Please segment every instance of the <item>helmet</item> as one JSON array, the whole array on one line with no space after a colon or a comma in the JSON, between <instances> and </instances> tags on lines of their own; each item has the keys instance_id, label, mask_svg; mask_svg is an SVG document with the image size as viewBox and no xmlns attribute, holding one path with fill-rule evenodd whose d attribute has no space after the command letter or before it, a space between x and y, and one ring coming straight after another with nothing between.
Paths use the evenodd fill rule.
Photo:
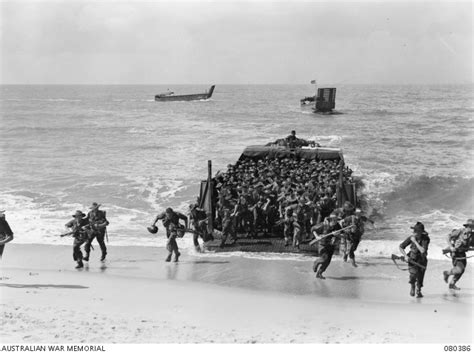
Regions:
<instances>
[{"instance_id":1,"label":"helmet","mask_svg":"<svg viewBox=\"0 0 474 354\"><path fill-rule=\"evenodd\" d=\"M148 226L147 229L151 234L156 234L158 231L158 227L154 225L155 226Z\"/></svg>"}]
</instances>

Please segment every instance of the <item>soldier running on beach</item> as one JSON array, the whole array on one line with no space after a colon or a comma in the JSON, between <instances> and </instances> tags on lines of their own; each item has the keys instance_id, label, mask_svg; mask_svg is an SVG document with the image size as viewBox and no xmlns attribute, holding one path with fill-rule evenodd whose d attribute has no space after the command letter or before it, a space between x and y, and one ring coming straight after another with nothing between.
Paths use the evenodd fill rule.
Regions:
<instances>
[{"instance_id":1,"label":"soldier running on beach","mask_svg":"<svg viewBox=\"0 0 474 354\"><path fill-rule=\"evenodd\" d=\"M4 250L6 242L7 243L13 240L14 236L14 235L6 219L5 214L5 210L1 210L0 213L0 258L1 260Z\"/></svg>"},{"instance_id":2,"label":"soldier running on beach","mask_svg":"<svg viewBox=\"0 0 474 354\"><path fill-rule=\"evenodd\" d=\"M329 218L326 218L322 224L317 225L312 228L312 232L316 232L318 235L322 235L323 237L319 242L319 255L318 259L314 262L313 266L313 270L316 274L316 278L325 279L323 275L324 271L326 270L330 263L335 250L335 243L339 234L338 230L341 230L341 226L338 222L337 216L334 214L330 214Z\"/></svg>"},{"instance_id":3,"label":"soldier running on beach","mask_svg":"<svg viewBox=\"0 0 474 354\"><path fill-rule=\"evenodd\" d=\"M415 296L415 287L417 299L423 297L421 290L427 265L427 260L428 248L430 241L428 234L425 230L424 225L420 222L418 222L412 227L414 234L401 243L399 247L400 251L409 265L409 282L411 285L410 296ZM410 250L407 256L404 249L410 245Z\"/></svg>"},{"instance_id":4,"label":"soldier running on beach","mask_svg":"<svg viewBox=\"0 0 474 354\"><path fill-rule=\"evenodd\" d=\"M464 225L463 223L464 228L453 230L448 237L449 247L443 250L443 253L451 253L453 268L449 271L444 271L443 274L445 282L448 283L450 275L452 278L449 284L449 289L456 290L460 290L460 288L456 286L456 284L462 276L465 270L467 264L466 255L466 251L473 250L472 246L474 235L473 236L474 223L474 219L468 219Z\"/></svg>"},{"instance_id":5,"label":"soldier running on beach","mask_svg":"<svg viewBox=\"0 0 474 354\"><path fill-rule=\"evenodd\" d=\"M350 215L345 218L342 222L343 229L344 228L349 226L353 226L346 232L347 237L343 241L345 246L343 259L346 263L348 256L353 266L357 267L355 260L355 252L360 242L361 238L365 231L364 223L368 221L374 225L374 221L373 221L362 215L361 209L356 208L354 215Z\"/></svg>"},{"instance_id":6,"label":"soldier running on beach","mask_svg":"<svg viewBox=\"0 0 474 354\"><path fill-rule=\"evenodd\" d=\"M189 220L193 228L193 241L196 252L202 252L198 239L200 235L204 242L207 240L207 217L206 213L203 209L199 208L197 204L189 204Z\"/></svg>"},{"instance_id":7,"label":"soldier running on beach","mask_svg":"<svg viewBox=\"0 0 474 354\"><path fill-rule=\"evenodd\" d=\"M89 237L85 229L83 228L89 225L89 221L86 217L86 214L79 210L77 210L75 214L71 216L75 218L64 225L73 230L69 233L64 234L60 236L72 235L74 239L73 246L73 258L77 263L76 269L84 268L83 260L83 256L82 252L80 248L82 244L83 244L89 240Z\"/></svg>"},{"instance_id":8,"label":"soldier running on beach","mask_svg":"<svg viewBox=\"0 0 474 354\"><path fill-rule=\"evenodd\" d=\"M176 240L177 237L183 237L185 229L188 229L188 218L183 214L175 211L169 207L163 212L157 215L154 221L150 227L154 227L158 220L162 220L163 225L166 229L167 239L168 237L167 248L169 254L165 260L166 262L170 262L174 252L175 256L174 262L178 262L180 254ZM179 222L180 219L184 221L185 225L184 228Z\"/></svg>"},{"instance_id":9,"label":"soldier running on beach","mask_svg":"<svg viewBox=\"0 0 474 354\"><path fill-rule=\"evenodd\" d=\"M94 202L90 208L90 212L88 213L87 218L89 222L89 239L86 244L85 247L86 256L84 257L84 261L89 261L91 245L95 237L98 242L102 253L100 261L104 261L107 254L107 250L104 239L107 231L106 228L109 224L109 222L106 217L106 212L102 210L99 210L100 204Z\"/></svg>"}]
</instances>

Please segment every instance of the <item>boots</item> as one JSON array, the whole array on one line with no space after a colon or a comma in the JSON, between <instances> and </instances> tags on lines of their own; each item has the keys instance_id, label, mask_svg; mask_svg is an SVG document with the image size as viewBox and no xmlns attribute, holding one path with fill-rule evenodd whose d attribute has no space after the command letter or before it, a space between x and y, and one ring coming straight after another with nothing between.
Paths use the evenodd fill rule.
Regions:
<instances>
[{"instance_id":1,"label":"boots","mask_svg":"<svg viewBox=\"0 0 474 354\"><path fill-rule=\"evenodd\" d=\"M177 252L175 255L174 262L178 262L179 260L179 256L181 255L180 252Z\"/></svg>"},{"instance_id":2,"label":"boots","mask_svg":"<svg viewBox=\"0 0 474 354\"><path fill-rule=\"evenodd\" d=\"M421 287L417 287L416 292L416 297L418 298L422 298L423 296L421 292Z\"/></svg>"},{"instance_id":3,"label":"boots","mask_svg":"<svg viewBox=\"0 0 474 354\"><path fill-rule=\"evenodd\" d=\"M169 253L169 254L165 260L165 262L170 262L172 257L172 253Z\"/></svg>"},{"instance_id":4,"label":"boots","mask_svg":"<svg viewBox=\"0 0 474 354\"><path fill-rule=\"evenodd\" d=\"M444 271L443 274L443 276L445 283L448 283L449 275L450 275L448 271Z\"/></svg>"},{"instance_id":5,"label":"boots","mask_svg":"<svg viewBox=\"0 0 474 354\"><path fill-rule=\"evenodd\" d=\"M322 274L321 270L320 272L319 270L316 275L316 278L322 279L326 279Z\"/></svg>"},{"instance_id":6,"label":"boots","mask_svg":"<svg viewBox=\"0 0 474 354\"><path fill-rule=\"evenodd\" d=\"M411 284L410 295L410 296L414 297L412 296L415 296L415 284Z\"/></svg>"},{"instance_id":7,"label":"boots","mask_svg":"<svg viewBox=\"0 0 474 354\"><path fill-rule=\"evenodd\" d=\"M313 264L313 272L317 273L318 271L318 269L320 265L321 264L315 261Z\"/></svg>"},{"instance_id":8,"label":"boots","mask_svg":"<svg viewBox=\"0 0 474 354\"><path fill-rule=\"evenodd\" d=\"M103 252L105 253L102 253L102 257L101 257L100 261L103 261L101 262L105 261L105 260L107 253L108 252Z\"/></svg>"},{"instance_id":9,"label":"boots","mask_svg":"<svg viewBox=\"0 0 474 354\"><path fill-rule=\"evenodd\" d=\"M449 289L454 290L461 290L460 288L455 285L455 283L450 283L449 285Z\"/></svg>"},{"instance_id":10,"label":"boots","mask_svg":"<svg viewBox=\"0 0 474 354\"><path fill-rule=\"evenodd\" d=\"M74 268L79 269L80 269L84 267L84 265L82 261L83 260L78 260L77 262L77 266Z\"/></svg>"},{"instance_id":11,"label":"boots","mask_svg":"<svg viewBox=\"0 0 474 354\"><path fill-rule=\"evenodd\" d=\"M347 262L348 256L346 252L343 256L343 261L346 262Z\"/></svg>"},{"instance_id":12,"label":"boots","mask_svg":"<svg viewBox=\"0 0 474 354\"><path fill-rule=\"evenodd\" d=\"M358 267L356 263L354 258L351 258L351 263L353 267Z\"/></svg>"},{"instance_id":13,"label":"boots","mask_svg":"<svg viewBox=\"0 0 474 354\"><path fill-rule=\"evenodd\" d=\"M89 261L89 253L86 253L85 257L83 257L83 260L87 262Z\"/></svg>"}]
</instances>

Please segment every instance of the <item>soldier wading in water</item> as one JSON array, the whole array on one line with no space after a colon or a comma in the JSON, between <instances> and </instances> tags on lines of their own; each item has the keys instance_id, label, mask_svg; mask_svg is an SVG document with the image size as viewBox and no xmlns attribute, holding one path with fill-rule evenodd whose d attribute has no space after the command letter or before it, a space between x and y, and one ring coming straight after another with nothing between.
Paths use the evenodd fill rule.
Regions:
<instances>
[{"instance_id":1,"label":"soldier wading in water","mask_svg":"<svg viewBox=\"0 0 474 354\"><path fill-rule=\"evenodd\" d=\"M75 218L64 225L68 228L72 228L71 232L61 235L61 237L65 236L72 235L74 239L73 246L73 258L77 263L76 269L84 268L83 260L83 256L80 246L89 240L89 236L84 228L90 223L86 217L85 219L86 214L79 210L77 210L74 215L71 216Z\"/></svg>"},{"instance_id":2,"label":"soldier wading in water","mask_svg":"<svg viewBox=\"0 0 474 354\"><path fill-rule=\"evenodd\" d=\"M362 210L357 208L354 215L350 215L344 218L342 222L343 229L344 228L349 226L353 226L346 232L347 237L345 237L343 242L345 246L344 254L343 258L346 263L348 256L353 266L357 267L355 260L355 252L365 231L364 223L368 221L374 225L374 221L373 221L362 215Z\"/></svg>"},{"instance_id":3,"label":"soldier wading in water","mask_svg":"<svg viewBox=\"0 0 474 354\"><path fill-rule=\"evenodd\" d=\"M89 261L89 257L92 243L95 237L98 242L102 253L100 261L104 261L107 254L107 250L104 239L106 234L106 227L110 224L106 218L106 212L102 210L99 210L100 204L94 202L90 208L90 212L88 213L87 217L89 224L88 228L89 238L85 246L85 250L86 254L83 261Z\"/></svg>"},{"instance_id":4,"label":"soldier wading in water","mask_svg":"<svg viewBox=\"0 0 474 354\"><path fill-rule=\"evenodd\" d=\"M425 232L424 225L420 222L418 222L412 227L414 234L401 243L399 247L400 251L404 257L409 266L409 282L411 285L410 296L415 296L415 289L417 298L423 297L421 290L423 286L423 282L427 264L428 247L430 242L430 239L427 232ZM404 249L410 245L410 250L407 256Z\"/></svg>"},{"instance_id":5,"label":"soldier wading in water","mask_svg":"<svg viewBox=\"0 0 474 354\"><path fill-rule=\"evenodd\" d=\"M474 221L473 219L468 219L464 225L463 223L464 228L453 230L448 237L449 247L443 250L443 253L451 253L453 268L449 271L444 271L443 274L445 282L448 283L450 275L453 277L449 283L449 289L456 290L461 290L456 285L456 284L462 276L465 270L467 264L466 255L466 251L472 250Z\"/></svg>"}]
</instances>

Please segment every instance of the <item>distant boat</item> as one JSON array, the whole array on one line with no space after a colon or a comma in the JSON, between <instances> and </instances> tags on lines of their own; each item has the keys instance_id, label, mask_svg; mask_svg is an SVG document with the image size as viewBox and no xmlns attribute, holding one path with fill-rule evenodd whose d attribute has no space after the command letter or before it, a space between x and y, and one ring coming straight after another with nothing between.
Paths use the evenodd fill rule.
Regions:
<instances>
[{"instance_id":1,"label":"distant boat","mask_svg":"<svg viewBox=\"0 0 474 354\"><path fill-rule=\"evenodd\" d=\"M208 99L212 96L215 86L216 85L212 85L208 91L204 93L193 94L179 95L175 95L174 92L168 92L160 94L155 95L155 101L184 101L203 100Z\"/></svg>"},{"instance_id":2,"label":"distant boat","mask_svg":"<svg viewBox=\"0 0 474 354\"><path fill-rule=\"evenodd\" d=\"M324 114L322 115L331 114L342 114L341 112L335 111L334 112L335 104L336 88L317 88L317 95L304 97L300 101L302 107L307 106L305 107L311 106L313 113Z\"/></svg>"}]
</instances>

